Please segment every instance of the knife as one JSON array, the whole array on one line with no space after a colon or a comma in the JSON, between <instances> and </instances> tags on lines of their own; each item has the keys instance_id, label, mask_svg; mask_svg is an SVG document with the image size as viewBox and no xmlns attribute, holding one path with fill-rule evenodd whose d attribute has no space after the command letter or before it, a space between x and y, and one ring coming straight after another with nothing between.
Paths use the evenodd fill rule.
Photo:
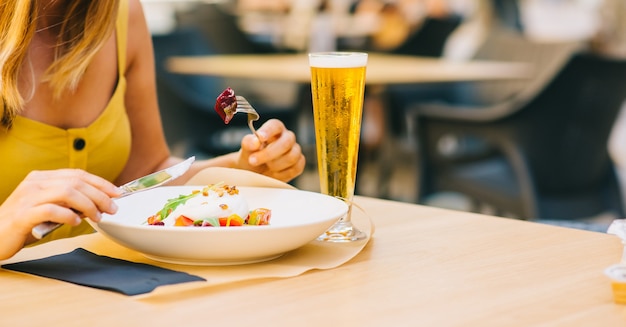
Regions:
<instances>
[{"instance_id":1,"label":"knife","mask_svg":"<svg viewBox=\"0 0 626 327\"><path fill-rule=\"evenodd\" d=\"M184 161L163 170L153 173L130 182L118 187L121 193L122 194L116 198L120 198L141 191L143 191L157 187L171 181L185 173L190 167L195 160L195 156L192 156ZM48 221L35 226L32 230L32 235L37 239L41 239L54 230L61 226L63 224Z\"/></svg>"}]
</instances>

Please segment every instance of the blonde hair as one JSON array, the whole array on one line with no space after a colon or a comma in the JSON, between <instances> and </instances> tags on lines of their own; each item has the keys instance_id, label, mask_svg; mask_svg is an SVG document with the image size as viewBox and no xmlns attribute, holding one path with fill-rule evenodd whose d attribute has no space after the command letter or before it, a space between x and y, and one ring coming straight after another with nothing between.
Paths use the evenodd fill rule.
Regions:
<instances>
[{"instance_id":1,"label":"blonde hair","mask_svg":"<svg viewBox=\"0 0 626 327\"><path fill-rule=\"evenodd\" d=\"M120 0L76 0L67 2L55 48L55 60L45 73L43 81L49 83L56 97L60 96L65 90L75 90L95 54L101 49L114 29ZM14 118L21 110L24 104L24 98L20 93L18 87L19 72L26 58L29 45L36 31L38 12L38 0L2 0L0 5L0 109L1 117L0 124L9 128Z\"/></svg>"}]
</instances>

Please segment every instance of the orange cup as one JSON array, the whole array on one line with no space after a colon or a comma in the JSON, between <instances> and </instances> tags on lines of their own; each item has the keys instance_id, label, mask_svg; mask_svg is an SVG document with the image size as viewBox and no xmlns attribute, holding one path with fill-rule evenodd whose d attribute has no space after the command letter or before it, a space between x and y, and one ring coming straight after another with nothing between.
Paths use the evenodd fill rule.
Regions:
<instances>
[{"instance_id":1,"label":"orange cup","mask_svg":"<svg viewBox=\"0 0 626 327\"><path fill-rule=\"evenodd\" d=\"M611 280L611 284L615 303L620 304L626 304L626 264L622 263L613 265L605 269L605 273Z\"/></svg>"}]
</instances>

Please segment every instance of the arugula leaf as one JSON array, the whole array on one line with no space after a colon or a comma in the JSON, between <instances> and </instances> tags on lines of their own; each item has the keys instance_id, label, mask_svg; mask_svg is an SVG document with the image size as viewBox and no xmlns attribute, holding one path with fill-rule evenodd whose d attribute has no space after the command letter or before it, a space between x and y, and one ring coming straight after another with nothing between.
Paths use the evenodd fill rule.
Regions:
<instances>
[{"instance_id":1,"label":"arugula leaf","mask_svg":"<svg viewBox=\"0 0 626 327\"><path fill-rule=\"evenodd\" d=\"M190 199L201 194L207 195L210 190L215 191L225 183L221 182L208 185L201 190L194 191L190 194L186 195L180 195L176 198L168 199L164 207L153 216L160 221L161 221L168 217L177 207L186 203Z\"/></svg>"},{"instance_id":2,"label":"arugula leaf","mask_svg":"<svg viewBox=\"0 0 626 327\"><path fill-rule=\"evenodd\" d=\"M194 192L188 195L179 195L177 198L169 199L164 206L158 213L159 221L164 219L179 206L186 203L190 199L202 193L199 192Z\"/></svg>"}]
</instances>

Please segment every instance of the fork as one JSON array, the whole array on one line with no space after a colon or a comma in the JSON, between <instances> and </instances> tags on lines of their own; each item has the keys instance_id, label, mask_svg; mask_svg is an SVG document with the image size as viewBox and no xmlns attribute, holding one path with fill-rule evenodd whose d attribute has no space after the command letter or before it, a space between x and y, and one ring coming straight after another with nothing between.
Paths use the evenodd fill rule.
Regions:
<instances>
[{"instance_id":1,"label":"fork","mask_svg":"<svg viewBox=\"0 0 626 327\"><path fill-rule=\"evenodd\" d=\"M258 113L250 103L242 96L236 96L237 104L236 108L235 113L239 113L240 112L248 114L248 125L253 134L260 140L262 139L259 136L259 135L253 125L253 122L259 120L260 117Z\"/></svg>"}]
</instances>

